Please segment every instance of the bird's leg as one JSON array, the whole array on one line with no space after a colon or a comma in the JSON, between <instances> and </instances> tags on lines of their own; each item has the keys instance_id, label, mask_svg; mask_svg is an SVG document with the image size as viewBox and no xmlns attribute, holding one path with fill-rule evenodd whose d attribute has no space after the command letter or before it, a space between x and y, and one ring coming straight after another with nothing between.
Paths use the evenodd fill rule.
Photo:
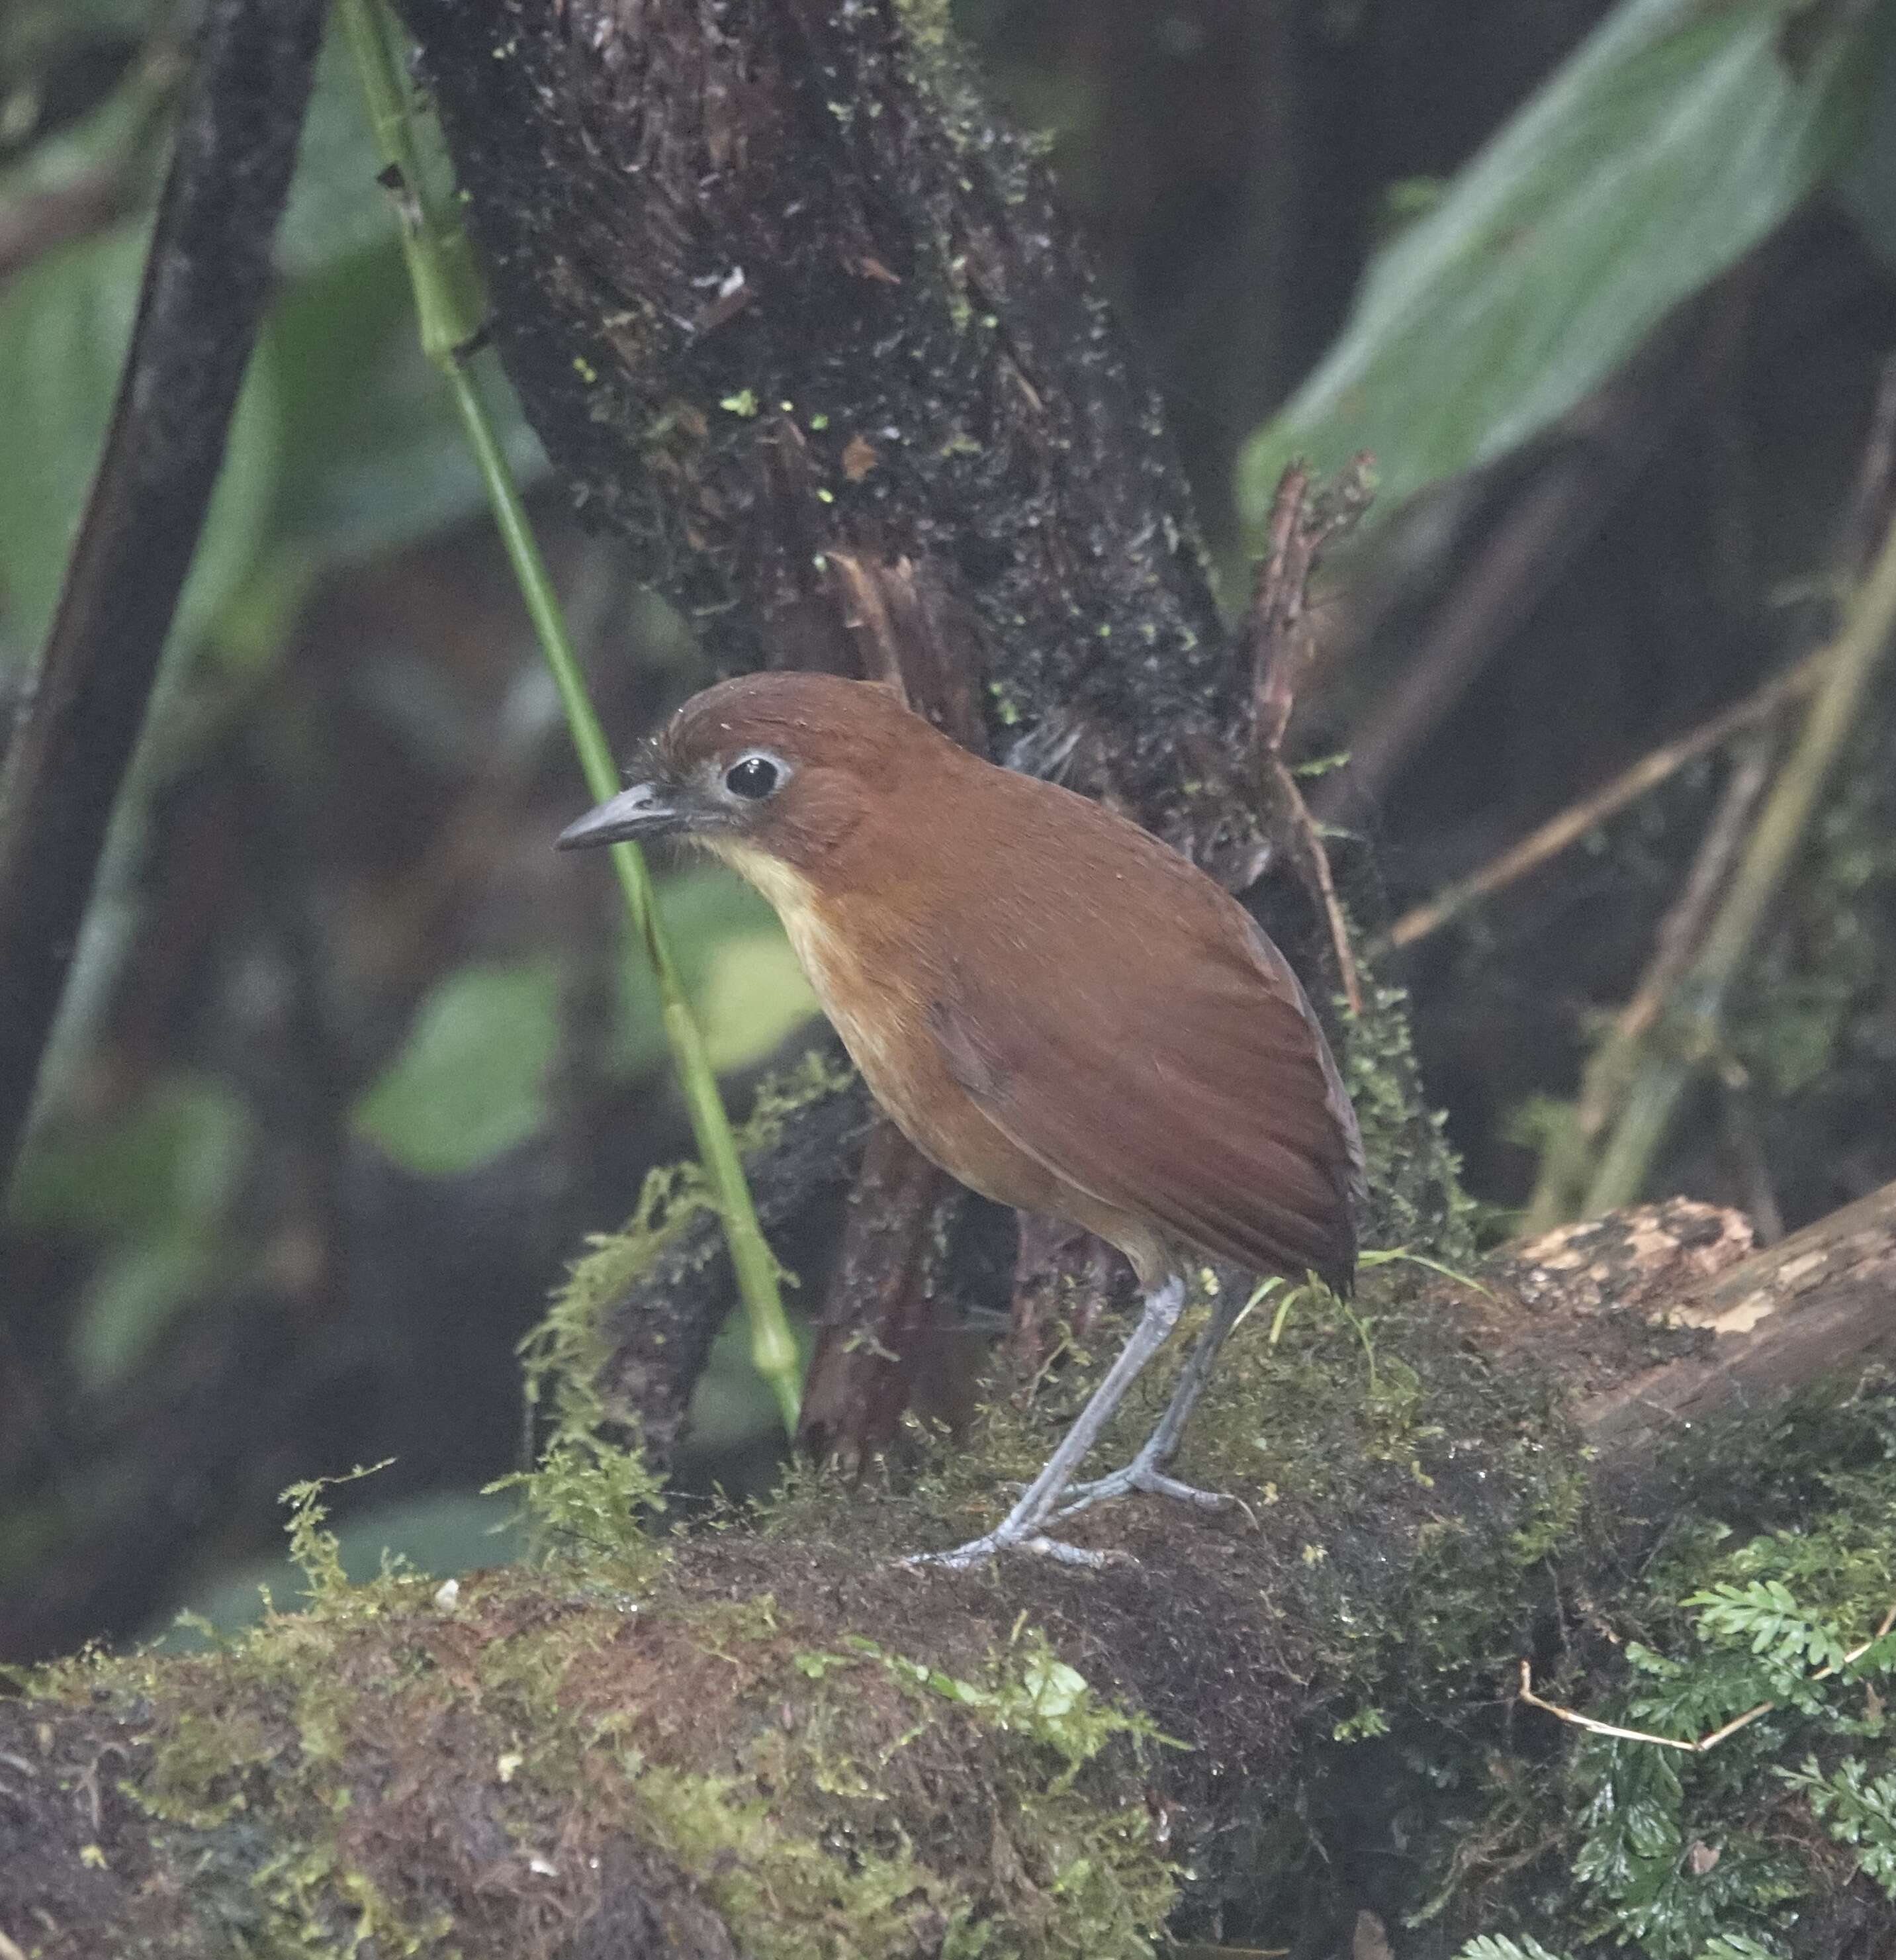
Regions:
<instances>
[{"instance_id":1,"label":"bird's leg","mask_svg":"<svg viewBox=\"0 0 1896 1960\"><path fill-rule=\"evenodd\" d=\"M1140 1319L1113 1364L1047 1462L1003 1521L991 1532L948 1551L917 1555L905 1562L965 1569L1007 1548L1027 1549L1067 1562L1097 1566L1109 1562L1108 1554L1066 1545L1045 1536L1041 1529L1055 1511L1078 1469L1137 1376L1172 1332L1182 1309L1185 1284L1175 1275L1149 1293Z\"/></svg>"},{"instance_id":2,"label":"bird's leg","mask_svg":"<svg viewBox=\"0 0 1896 1960\"><path fill-rule=\"evenodd\" d=\"M1168 1407L1153 1432L1131 1462L1103 1478L1070 1487L1058 1517L1071 1516L1105 1500L1137 1491L1170 1497L1207 1510L1222 1510L1237 1501L1227 1494L1201 1490L1162 1474L1161 1468L1175 1453L1187 1423L1209 1379L1219 1354L1243 1309L1242 1293L1227 1290L1220 1300L1211 1319L1191 1351Z\"/></svg>"}]
</instances>

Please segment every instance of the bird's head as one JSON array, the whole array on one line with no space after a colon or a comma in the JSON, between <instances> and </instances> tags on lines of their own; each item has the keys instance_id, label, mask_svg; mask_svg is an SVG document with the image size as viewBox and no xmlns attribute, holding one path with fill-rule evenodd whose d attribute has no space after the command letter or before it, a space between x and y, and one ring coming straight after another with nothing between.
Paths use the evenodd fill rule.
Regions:
<instances>
[{"instance_id":1,"label":"bird's head","mask_svg":"<svg viewBox=\"0 0 1896 1960\"><path fill-rule=\"evenodd\" d=\"M785 869L801 881L819 881L881 797L928 768L951 744L883 686L813 673L776 671L740 676L703 691L679 707L627 773L627 788L566 829L557 842L561 849L675 836L698 842L724 858L769 894Z\"/></svg>"}]
</instances>

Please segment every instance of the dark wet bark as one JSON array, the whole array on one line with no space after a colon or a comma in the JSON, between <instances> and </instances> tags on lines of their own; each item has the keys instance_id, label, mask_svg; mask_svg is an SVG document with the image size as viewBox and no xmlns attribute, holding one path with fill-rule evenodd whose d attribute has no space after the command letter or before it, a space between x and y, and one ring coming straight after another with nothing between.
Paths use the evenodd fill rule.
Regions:
<instances>
[{"instance_id":1,"label":"dark wet bark","mask_svg":"<svg viewBox=\"0 0 1896 1960\"><path fill-rule=\"evenodd\" d=\"M668 1468L676 1456L693 1385L701 1373L733 1290L729 1258L717 1214L707 1208L684 1222L620 1299L606 1303L598 1321L606 1356L596 1381L611 1417L636 1433L654 1465ZM831 1237L874 1117L866 1090L854 1081L808 1104L773 1147L746 1160L759 1220L785 1262L801 1271L783 1235L794 1221L818 1241Z\"/></svg>"},{"instance_id":2,"label":"dark wet bark","mask_svg":"<svg viewBox=\"0 0 1896 1960\"><path fill-rule=\"evenodd\" d=\"M721 664L855 667L848 587L827 555L912 565L931 619L965 608L985 644L988 729L1009 758L1123 800L1140 818L1226 870L1244 864L1252 827L1227 765L1242 698L1155 396L1131 361L1031 149L988 116L933 0L841 6L761 0L708 9L691 0L410 0L406 11L453 151L492 289L495 337L537 429L588 511L632 542L644 573L694 617Z\"/></svg>"}]
</instances>

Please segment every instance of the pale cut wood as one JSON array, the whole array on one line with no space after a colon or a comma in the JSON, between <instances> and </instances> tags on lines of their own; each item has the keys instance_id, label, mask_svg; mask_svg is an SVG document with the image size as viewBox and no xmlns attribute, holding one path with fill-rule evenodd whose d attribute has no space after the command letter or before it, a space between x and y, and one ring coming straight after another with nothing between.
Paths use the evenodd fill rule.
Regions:
<instances>
[{"instance_id":1,"label":"pale cut wood","mask_svg":"<svg viewBox=\"0 0 1896 1960\"><path fill-rule=\"evenodd\" d=\"M1665 1325L1706 1330L1711 1339L1707 1351L1672 1360L1583 1401L1575 1411L1581 1427L1599 1448L1608 1482L1642 1474L1666 1444L1710 1421L1767 1407L1831 1376L1854 1377L1875 1363L1896 1358L1896 1182L1808 1227L1777 1246L1713 1271L1658 1310Z\"/></svg>"}]
</instances>

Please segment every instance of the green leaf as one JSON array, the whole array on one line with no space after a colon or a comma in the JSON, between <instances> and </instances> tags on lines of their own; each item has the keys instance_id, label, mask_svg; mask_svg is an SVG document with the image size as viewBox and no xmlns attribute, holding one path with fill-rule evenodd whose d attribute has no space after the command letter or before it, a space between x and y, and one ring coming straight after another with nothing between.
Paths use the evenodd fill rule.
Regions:
<instances>
[{"instance_id":1,"label":"green leaf","mask_svg":"<svg viewBox=\"0 0 1896 1960\"><path fill-rule=\"evenodd\" d=\"M1827 1778L1814 1758L1807 1758L1801 1771L1778 1772L1787 1784L1806 1792L1815 1813L1837 1842L1854 1849L1863 1873L1896 1900L1896 1777L1872 1777L1861 1758L1849 1758Z\"/></svg>"},{"instance_id":2,"label":"green leaf","mask_svg":"<svg viewBox=\"0 0 1896 1960\"><path fill-rule=\"evenodd\" d=\"M215 1276L218 1263L213 1247L199 1236L183 1230L153 1242L134 1244L105 1261L87 1286L72 1331L72 1365L85 1392L101 1395L126 1379L193 1294L205 1288Z\"/></svg>"},{"instance_id":3,"label":"green leaf","mask_svg":"<svg viewBox=\"0 0 1896 1960\"><path fill-rule=\"evenodd\" d=\"M101 1392L124 1379L183 1305L214 1277L227 1247L225 1223L250 1158L253 1128L243 1102L226 1087L211 1079L181 1074L160 1078L135 1105L90 1122L51 1122L33 1135L14 1184L9 1216L15 1225L40 1233L78 1235L93 1242L100 1255L81 1297L71 1341L73 1367L87 1392Z\"/></svg>"},{"instance_id":4,"label":"green leaf","mask_svg":"<svg viewBox=\"0 0 1896 1960\"><path fill-rule=\"evenodd\" d=\"M252 1141L251 1122L242 1099L217 1080L181 1072L159 1079L135 1105L94 1122L52 1122L33 1134L14 1182L8 1214L14 1223L27 1230L75 1231L104 1238L151 1239L183 1225L207 1230L221 1217L246 1166Z\"/></svg>"},{"instance_id":5,"label":"green leaf","mask_svg":"<svg viewBox=\"0 0 1896 1960\"><path fill-rule=\"evenodd\" d=\"M1298 455L1329 471L1366 448L1376 457L1384 517L1425 485L1507 453L1570 409L1613 371L1662 317L1773 231L1843 157L1855 134L1870 29L1789 0L1622 0L1622 4L1456 178L1446 196L1373 262L1341 340L1287 407L1253 439L1239 466L1239 498L1250 523L1261 527L1282 468ZM1814 27L1796 69L1787 62L1783 40L1793 15Z\"/></svg>"},{"instance_id":6,"label":"green leaf","mask_svg":"<svg viewBox=\"0 0 1896 1960\"><path fill-rule=\"evenodd\" d=\"M705 1035L712 1065L721 1073L750 1066L770 1052L788 1033L818 1011L813 995L769 905L741 880L720 867L689 870L663 880L659 887L659 905L684 984ZM641 948L628 943L622 959L621 1032L616 1060L628 1073L657 1065L666 1052L657 988Z\"/></svg>"},{"instance_id":7,"label":"green leaf","mask_svg":"<svg viewBox=\"0 0 1896 1960\"><path fill-rule=\"evenodd\" d=\"M1806 1609L1781 1580L1771 1579L1739 1583L1723 1581L1686 1597L1681 1604L1695 1613L1699 1633L1707 1641L1748 1643L1751 1653L1783 1666L1799 1669L1841 1666L1847 1650L1840 1630L1832 1622Z\"/></svg>"},{"instance_id":8,"label":"green leaf","mask_svg":"<svg viewBox=\"0 0 1896 1960\"><path fill-rule=\"evenodd\" d=\"M768 928L732 935L713 948L708 970L693 995L711 1064L720 1074L748 1068L765 1059L786 1036L819 1012L814 995L794 952L775 922Z\"/></svg>"},{"instance_id":9,"label":"green leaf","mask_svg":"<svg viewBox=\"0 0 1896 1960\"><path fill-rule=\"evenodd\" d=\"M288 540L320 560L358 559L393 550L467 517L485 506L485 492L447 392L419 347L410 287L397 242L387 237L296 282L278 304L272 323L285 427L286 469L281 520ZM509 390L489 392L507 457L520 481L529 484L546 472L546 460Z\"/></svg>"},{"instance_id":10,"label":"green leaf","mask_svg":"<svg viewBox=\"0 0 1896 1960\"><path fill-rule=\"evenodd\" d=\"M1070 1714L1090 1698L1092 1691L1084 1677L1048 1651L1032 1654L1023 1670L1023 1683L1032 1700L1035 1711L1042 1720L1053 1720Z\"/></svg>"},{"instance_id":11,"label":"green leaf","mask_svg":"<svg viewBox=\"0 0 1896 1960\"><path fill-rule=\"evenodd\" d=\"M558 1040L558 985L554 968L549 960L466 968L438 985L423 1002L406 1043L391 1066L356 1105L354 1125L402 1166L425 1176L453 1176L473 1169L527 1140L548 1117L546 1080Z\"/></svg>"},{"instance_id":12,"label":"green leaf","mask_svg":"<svg viewBox=\"0 0 1896 1960\"><path fill-rule=\"evenodd\" d=\"M297 167L275 242L275 257L280 269L292 278L326 269L364 249L393 239L396 222L390 200L377 179L377 153L358 81L337 13L332 9L298 150Z\"/></svg>"},{"instance_id":13,"label":"green leaf","mask_svg":"<svg viewBox=\"0 0 1896 1960\"><path fill-rule=\"evenodd\" d=\"M1454 1960L1557 1960L1557 1956L1532 1936L1515 1936L1487 1934L1471 1938L1458 1952Z\"/></svg>"},{"instance_id":14,"label":"green leaf","mask_svg":"<svg viewBox=\"0 0 1896 1960\"><path fill-rule=\"evenodd\" d=\"M70 549L105 434L138 304L148 228L126 224L46 255L0 293L0 429L5 430L8 462L0 471L0 585L5 585L7 637L17 649L36 649L53 614ZM199 638L250 570L269 522L275 494L280 433L272 353L261 343L237 406L224 465L173 631L186 642Z\"/></svg>"}]
</instances>

